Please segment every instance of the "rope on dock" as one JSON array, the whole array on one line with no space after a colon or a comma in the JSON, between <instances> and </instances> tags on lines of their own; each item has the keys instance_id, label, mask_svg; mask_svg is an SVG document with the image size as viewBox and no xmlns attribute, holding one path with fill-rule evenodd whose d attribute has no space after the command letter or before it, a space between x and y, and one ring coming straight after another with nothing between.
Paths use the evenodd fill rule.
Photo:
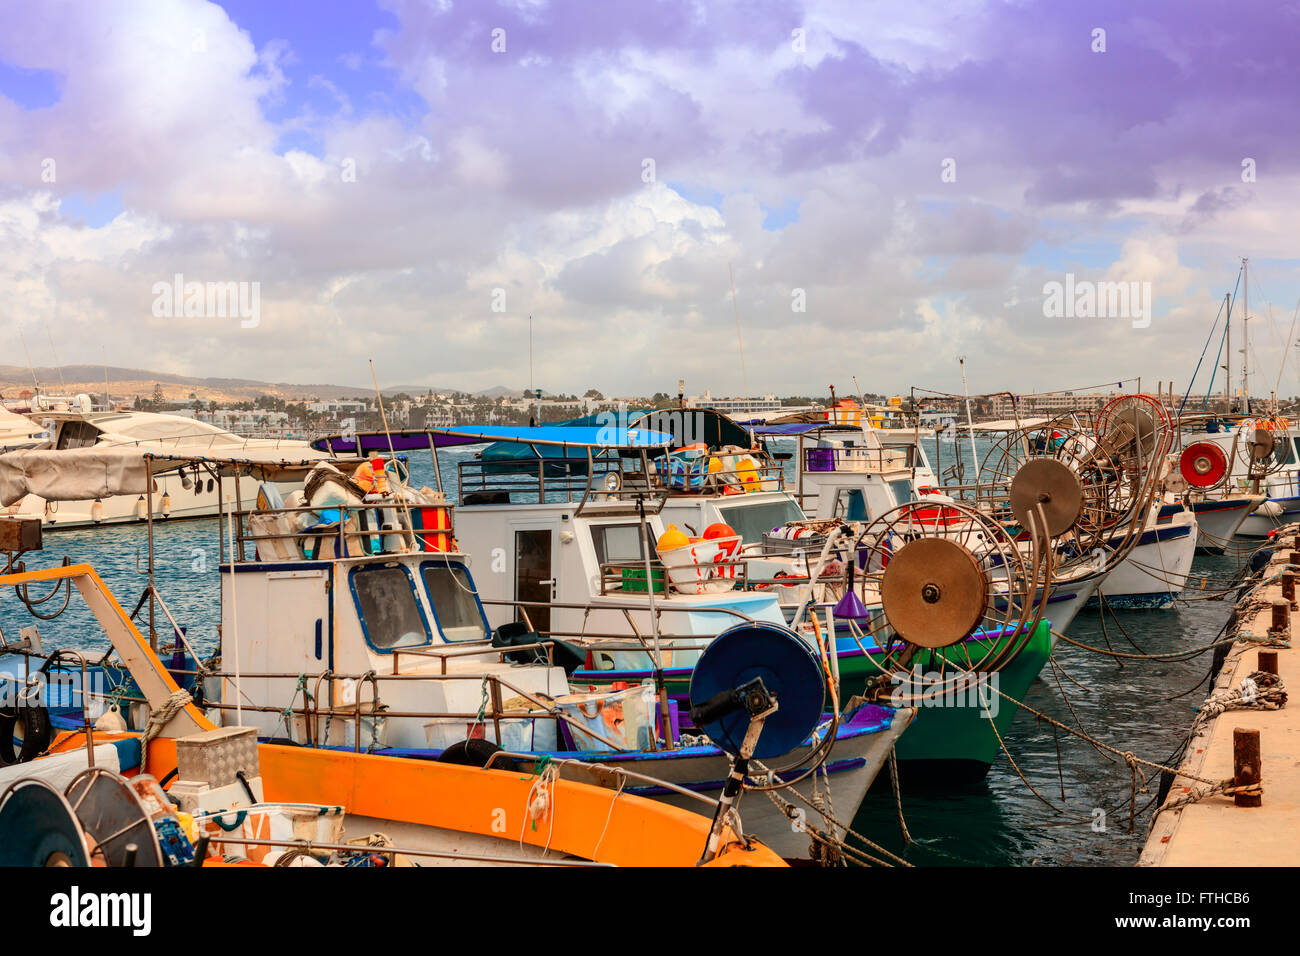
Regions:
<instances>
[{"instance_id":1,"label":"rope on dock","mask_svg":"<svg viewBox=\"0 0 1300 956\"><path fill-rule=\"evenodd\" d=\"M1194 788L1185 793L1168 799L1154 811L1151 822L1153 826L1160 814L1166 810L1177 809L1198 802L1204 798L1218 794L1229 796L1243 795L1262 796L1263 792L1262 784L1258 782L1241 786L1235 786L1233 777L1199 788Z\"/></svg>"},{"instance_id":2,"label":"rope on dock","mask_svg":"<svg viewBox=\"0 0 1300 956\"><path fill-rule=\"evenodd\" d=\"M1198 708L1192 726L1193 731L1228 710L1259 710L1270 711L1280 709L1286 705L1288 697L1283 680L1279 675L1256 671L1242 679L1238 688L1213 694Z\"/></svg>"}]
</instances>

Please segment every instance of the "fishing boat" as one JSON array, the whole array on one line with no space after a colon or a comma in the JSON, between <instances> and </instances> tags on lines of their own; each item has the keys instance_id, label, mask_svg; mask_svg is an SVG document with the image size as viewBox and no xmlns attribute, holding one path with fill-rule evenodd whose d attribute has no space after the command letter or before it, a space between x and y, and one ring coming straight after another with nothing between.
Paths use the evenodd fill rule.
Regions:
<instances>
[{"instance_id":1,"label":"fishing boat","mask_svg":"<svg viewBox=\"0 0 1300 956\"><path fill-rule=\"evenodd\" d=\"M1290 421L1278 414L1276 395L1263 404L1250 397L1249 298L1248 259L1242 258L1237 284L1242 291L1241 330L1246 346L1241 349L1241 390L1233 390L1231 332L1235 292L1227 293L1206 343L1207 350L1220 317L1224 318L1220 354L1226 349L1227 362L1213 365L1203 410L1184 415L1182 404L1179 408L1182 445L1181 472L1190 489L1191 504L1205 528L1199 545L1208 553L1223 553L1234 536L1250 539L1266 538L1277 529L1300 518L1300 464L1295 443L1296 435ZM1209 393L1219 370L1225 373L1223 399L1227 413L1209 412Z\"/></svg>"},{"instance_id":2,"label":"fishing boat","mask_svg":"<svg viewBox=\"0 0 1300 956\"><path fill-rule=\"evenodd\" d=\"M1084 553L1093 553L1105 561L1105 576L1086 606L1106 605L1129 609L1162 609L1172 607L1185 590L1197 547L1198 531L1196 511L1182 502L1170 508L1163 498L1171 475L1177 475L1177 460L1170 457L1176 429L1164 405L1148 395L1126 395L1112 400L1101 410L1095 423L1082 421L1076 414L1047 419L985 423L971 428L996 437L971 483L955 480L944 484L943 491L1006 513L1006 496L1012 477L1030 460L1052 459L1065 463L1078 478L1088 502L1085 534L1063 544L1062 560L1073 562Z\"/></svg>"},{"instance_id":3,"label":"fishing boat","mask_svg":"<svg viewBox=\"0 0 1300 956\"><path fill-rule=\"evenodd\" d=\"M1253 539L1264 538L1277 529L1300 518L1300 459L1297 455L1295 432L1288 419L1278 416L1215 416L1184 433L1184 478L1196 488L1203 508L1224 516L1211 542L1224 549L1231 540L1227 521L1236 519L1231 528L1233 535Z\"/></svg>"},{"instance_id":4,"label":"fishing boat","mask_svg":"<svg viewBox=\"0 0 1300 956\"><path fill-rule=\"evenodd\" d=\"M229 514L222 546L221 666L201 665L151 583L149 620L160 606L176 633L175 667L205 674L192 689L220 720L256 727L264 738L427 760L452 752L506 749L516 759L559 761L583 774L598 765L607 781L626 780L627 791L690 807L721 797L730 760L711 740L680 737L675 703L660 711L654 687L638 684L623 690L573 693L564 668L545 656L554 646L532 635L489 628L466 555L455 546L449 508L430 489L428 496L399 487L397 470L391 495L350 496L348 480L330 465L308 462L270 464L201 460L204 469L276 477L311 468L296 499L274 506L264 488L255 507ZM909 709L864 703L845 711L833 707L802 748L806 755L821 755L816 772L775 776L777 785L789 780L790 797L811 801L820 790L835 789L847 821L914 713ZM807 833L790 827L787 805L754 801L748 817L752 833L765 834L772 848L792 857L810 852ZM146 469L175 467L177 458L148 455ZM831 819L825 823L834 839L842 839L846 826ZM479 439L451 432L440 436L453 444ZM381 461L370 476L387 472Z\"/></svg>"},{"instance_id":5,"label":"fishing boat","mask_svg":"<svg viewBox=\"0 0 1300 956\"><path fill-rule=\"evenodd\" d=\"M806 555L793 559L788 539L772 550L770 519L736 520L741 527L768 528L751 543L729 526L731 537L690 539L662 523L670 508L688 528L733 515L746 506L780 507L782 519L801 512L789 497L781 494L781 475L759 463L741 494L713 493L706 477L693 487L691 475L719 475L724 469L707 464L716 450L705 449L693 472L633 462L619 456L588 455L568 473L559 455L536 454L525 466L502 470L499 459L460 462L457 536L472 554L512 540L515 547L502 549L496 575L476 587L481 601L504 627L521 618L531 631L588 644L587 658L570 680L605 687L637 683L661 672L670 698L683 702L695 662L726 618L740 616L770 624L789 621L785 608L812 607L815 613L797 622L811 641L835 634L832 661L846 696L866 688L866 679L892 672L880 664L891 657L883 638L855 636L830 614L826 595L799 594L818 585L824 566L809 574ZM1051 650L1051 627L1041 625L1040 597L1051 588L1035 589L1031 601L995 583L990 605L1017 614L1037 607L1040 622L969 632L968 661L996 657L1015 693L1022 693L1041 670ZM983 745L968 767L984 773L992 759L986 743L998 744L983 707L957 708L933 723L971 721ZM391 440L402 449L419 435L356 435L356 445L323 439L320 446L355 455L382 448ZM566 425L521 430L520 442L576 448ZM776 561L806 568L799 576L770 577ZM927 761L926 747L908 748L900 738L899 757ZM1014 716L1014 706L1000 711L1002 731ZM663 538L676 534L683 544L666 549ZM924 506L917 506L908 520L923 521ZM675 560L678 549L692 558L683 565ZM954 751L950 743L942 743L943 760ZM741 569L753 564L768 568L765 573ZM650 540L656 541L654 563L648 556ZM483 438L499 438L498 430L483 432ZM785 603L771 592L787 591ZM915 663L940 660L922 655ZM992 569L994 583L1005 572ZM656 494L647 504L645 490Z\"/></svg>"},{"instance_id":6,"label":"fishing boat","mask_svg":"<svg viewBox=\"0 0 1300 956\"><path fill-rule=\"evenodd\" d=\"M0 767L0 866L128 866L329 865L355 867L406 865L781 865L780 857L728 824L615 789L572 780L541 767L499 769L258 742L255 727L214 725L183 689L91 566L66 564L60 567L0 574L0 589L26 603L32 588L74 588L119 662L68 648L48 655L33 668L32 648L7 647L1 660L21 703L5 712L7 733L20 721L25 760ZM148 717L145 731L126 729L115 713L93 717L91 688L115 674L128 683ZM81 622L76 643L89 649Z\"/></svg>"},{"instance_id":7,"label":"fishing boat","mask_svg":"<svg viewBox=\"0 0 1300 956\"><path fill-rule=\"evenodd\" d=\"M908 502L921 502L912 518L918 525L950 527L959 534L968 522L958 513L946 508L956 500L941 491L921 441L902 441L875 430L864 418L850 412L829 416L825 423L810 422L756 428L758 435L776 434L797 438L797 498L813 522L866 521ZM1046 601L1053 632L1066 633L1072 620L1096 593L1108 571L1104 559L1077 563L1055 575ZM807 537L794 539L809 547Z\"/></svg>"}]
</instances>

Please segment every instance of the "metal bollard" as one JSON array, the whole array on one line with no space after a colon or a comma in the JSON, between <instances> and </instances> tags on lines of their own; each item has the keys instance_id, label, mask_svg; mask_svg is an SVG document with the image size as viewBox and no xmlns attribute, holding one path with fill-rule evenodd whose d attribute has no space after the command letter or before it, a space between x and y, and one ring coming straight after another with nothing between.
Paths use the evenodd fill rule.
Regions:
<instances>
[{"instance_id":1,"label":"metal bollard","mask_svg":"<svg viewBox=\"0 0 1300 956\"><path fill-rule=\"evenodd\" d=\"M1234 755L1234 787L1245 787L1262 784L1260 741L1259 731L1251 729L1235 729L1233 735ZM1234 805L1240 807L1258 807L1262 805L1262 795L1257 793L1236 793L1234 797Z\"/></svg>"},{"instance_id":2,"label":"metal bollard","mask_svg":"<svg viewBox=\"0 0 1300 956\"><path fill-rule=\"evenodd\" d=\"M1281 599L1277 599L1272 602L1270 634L1275 635L1289 635L1289 614L1292 607L1288 601Z\"/></svg>"}]
</instances>

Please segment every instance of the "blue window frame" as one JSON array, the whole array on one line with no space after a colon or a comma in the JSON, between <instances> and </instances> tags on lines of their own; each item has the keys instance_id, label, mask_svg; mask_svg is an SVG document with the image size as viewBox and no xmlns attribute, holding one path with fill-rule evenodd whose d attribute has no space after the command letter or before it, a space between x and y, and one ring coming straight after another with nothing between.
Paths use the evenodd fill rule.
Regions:
<instances>
[{"instance_id":1,"label":"blue window frame","mask_svg":"<svg viewBox=\"0 0 1300 956\"><path fill-rule=\"evenodd\" d=\"M432 641L427 619L410 571L400 564L354 566L349 573L349 585L365 639L370 648L379 653L391 653L395 650L429 645Z\"/></svg>"},{"instance_id":2,"label":"blue window frame","mask_svg":"<svg viewBox=\"0 0 1300 956\"><path fill-rule=\"evenodd\" d=\"M491 632L475 584L468 568L459 562L430 560L420 564L420 571L438 631L444 641L450 643L489 639Z\"/></svg>"}]
</instances>

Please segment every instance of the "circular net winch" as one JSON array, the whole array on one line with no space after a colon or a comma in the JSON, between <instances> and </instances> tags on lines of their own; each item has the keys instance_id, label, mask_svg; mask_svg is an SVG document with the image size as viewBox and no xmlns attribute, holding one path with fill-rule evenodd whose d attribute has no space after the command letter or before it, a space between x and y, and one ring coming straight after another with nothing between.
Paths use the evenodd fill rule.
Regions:
<instances>
[{"instance_id":1,"label":"circular net winch","mask_svg":"<svg viewBox=\"0 0 1300 956\"><path fill-rule=\"evenodd\" d=\"M875 684L897 705L906 706L931 695L962 689L978 677L1003 668L1027 644L1042 616L1048 592L1036 582L1050 579L1050 549L1036 549L1020 542L989 515L959 502L917 501L895 507L864 526L854 540L851 555L864 604L879 609L862 623L863 646L874 645L873 659L880 672Z\"/></svg>"},{"instance_id":2,"label":"circular net winch","mask_svg":"<svg viewBox=\"0 0 1300 956\"><path fill-rule=\"evenodd\" d=\"M1060 573L1088 560L1099 547L1113 554L1137 533L1169 467L1166 461L1175 433L1171 419L1161 403L1143 394L1117 397L1101 410L1094 426L1073 415L1032 424L1004 434L995 442L982 463L980 484L964 494L1007 526L1014 519L1023 538L1035 532L1026 522L1026 506L1034 499L1047 494L1055 504L1046 509L1047 535L1057 541L1056 559ZM1052 516L1057 513L1069 518L1078 503L1078 518L1072 523Z\"/></svg>"},{"instance_id":3,"label":"circular net winch","mask_svg":"<svg viewBox=\"0 0 1300 956\"><path fill-rule=\"evenodd\" d=\"M1262 479L1276 472L1288 463L1289 456L1287 452L1290 443L1286 440L1290 425L1289 420L1276 416L1244 420L1238 425L1234 437L1232 463L1235 467L1230 467L1229 472L1238 470L1252 479Z\"/></svg>"}]
</instances>

